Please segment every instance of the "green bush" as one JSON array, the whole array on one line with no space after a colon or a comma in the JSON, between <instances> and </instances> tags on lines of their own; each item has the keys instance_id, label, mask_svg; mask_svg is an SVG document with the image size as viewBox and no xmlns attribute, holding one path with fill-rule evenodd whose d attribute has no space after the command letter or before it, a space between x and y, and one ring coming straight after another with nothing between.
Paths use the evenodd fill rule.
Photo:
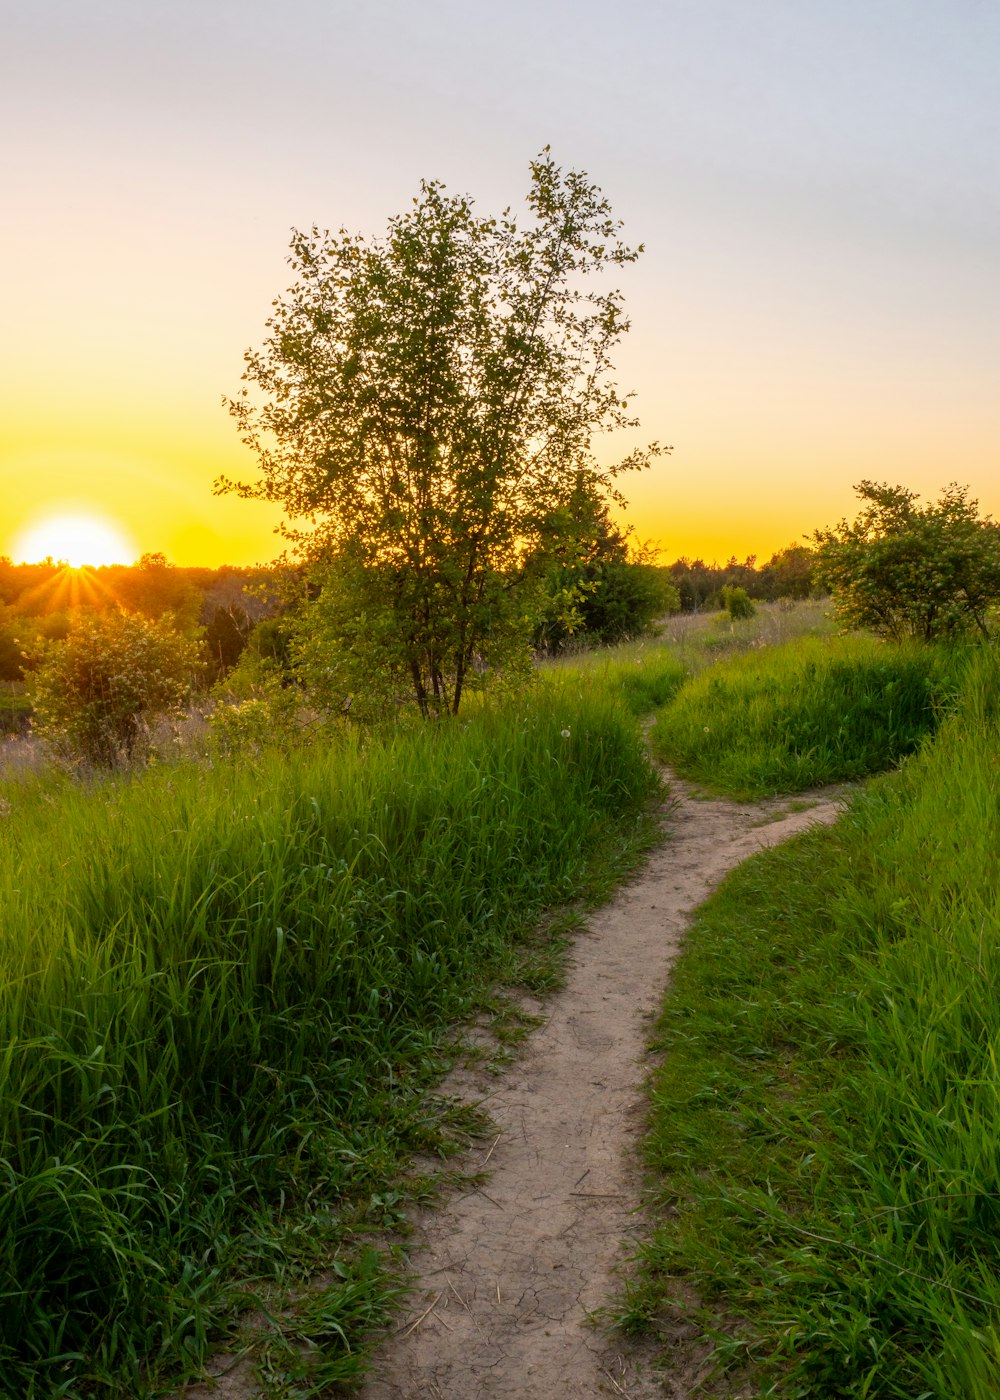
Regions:
<instances>
[{"instance_id":1,"label":"green bush","mask_svg":"<svg viewBox=\"0 0 1000 1400\"><path fill-rule=\"evenodd\" d=\"M732 620L742 620L752 618L756 612L756 607L744 588L729 585L722 587L721 594L722 606Z\"/></svg>"},{"instance_id":2,"label":"green bush","mask_svg":"<svg viewBox=\"0 0 1000 1400\"><path fill-rule=\"evenodd\" d=\"M178 635L169 624L120 610L101 614L78 614L66 639L51 645L31 682L30 692L34 708L34 726L39 735L63 755L106 768L127 765L143 757L149 745L151 722L158 716L180 713L199 667L197 643Z\"/></svg>"},{"instance_id":3,"label":"green bush","mask_svg":"<svg viewBox=\"0 0 1000 1400\"><path fill-rule=\"evenodd\" d=\"M1000 602L1000 525L978 514L978 502L968 499L968 488L954 483L945 489L937 502L918 507L916 494L900 486L863 481L854 489L866 505L853 523L842 520L836 530L817 531L817 578L831 591L839 618L847 627L866 628L896 640L912 637L926 642L975 634L988 639L991 614Z\"/></svg>"}]
</instances>

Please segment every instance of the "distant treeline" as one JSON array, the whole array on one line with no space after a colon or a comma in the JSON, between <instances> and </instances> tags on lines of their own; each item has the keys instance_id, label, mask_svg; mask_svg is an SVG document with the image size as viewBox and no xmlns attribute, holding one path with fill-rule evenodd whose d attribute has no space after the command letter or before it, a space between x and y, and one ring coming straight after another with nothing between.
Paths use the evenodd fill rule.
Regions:
<instances>
[{"instance_id":1,"label":"distant treeline","mask_svg":"<svg viewBox=\"0 0 1000 1400\"><path fill-rule=\"evenodd\" d=\"M67 636L73 614L83 607L96 611L118 606L157 620L168 617L180 633L202 640L209 677L217 679L235 665L256 631L256 644L265 655L281 645L281 628L277 620L286 605L277 570L228 566L216 568L174 566L161 553L146 554L135 564L73 570L50 560L34 564L17 564L0 555L0 682L19 682L37 665L47 643ZM624 566L624 540L622 536L620 570L635 576L656 575L664 586L645 585L645 592L662 596L668 610L709 611L720 607L723 587L742 587L751 599L805 598L814 590L814 551L803 545L788 546L759 568L753 554L740 562L734 555L724 564L683 556L669 565ZM634 578L622 599L608 576L600 600L607 610L615 605L636 611ZM588 618L588 634L605 641L601 626ZM597 595L586 599L585 608L599 613ZM618 630L629 633L627 616ZM609 574L609 560L604 560L603 574Z\"/></svg>"},{"instance_id":2,"label":"distant treeline","mask_svg":"<svg viewBox=\"0 0 1000 1400\"><path fill-rule=\"evenodd\" d=\"M146 554L132 566L114 565L75 570L50 560L35 564L15 564L0 555L0 681L17 682L36 666L47 643L67 636L74 613L83 608L99 612L117 606L158 620L169 617L179 632L202 640L209 671L219 676L237 662L257 624L279 612L276 574L270 570L226 566L214 568L172 566L162 553Z\"/></svg>"},{"instance_id":3,"label":"distant treeline","mask_svg":"<svg viewBox=\"0 0 1000 1400\"><path fill-rule=\"evenodd\" d=\"M765 565L757 567L756 555L749 555L741 563L734 554L723 566L714 562L710 564L699 558L680 557L666 569L678 591L681 610L685 612L708 611L722 607L722 588L743 588L752 600L805 599L817 591L814 570L816 552L807 546L793 544L774 554Z\"/></svg>"}]
</instances>

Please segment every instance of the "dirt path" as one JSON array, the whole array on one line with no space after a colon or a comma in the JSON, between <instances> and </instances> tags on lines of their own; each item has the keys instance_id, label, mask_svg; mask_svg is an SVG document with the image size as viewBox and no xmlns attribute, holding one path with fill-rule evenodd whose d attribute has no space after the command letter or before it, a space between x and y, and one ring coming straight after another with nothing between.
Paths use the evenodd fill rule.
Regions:
<instances>
[{"instance_id":1,"label":"dirt path","mask_svg":"<svg viewBox=\"0 0 1000 1400\"><path fill-rule=\"evenodd\" d=\"M688 1394L683 1376L659 1379L634 1356L618 1356L589 1318L613 1293L612 1270L628 1254L640 1184L636 1146L642 1123L644 1060L652 1023L689 916L732 867L759 849L781 842L816 822L831 823L840 811L836 793L752 804L700 799L674 780L664 817L669 837L652 855L642 873L596 914L576 940L566 988L538 1008L547 1017L503 1079L463 1072L444 1090L484 1103L496 1123L496 1141L481 1154L488 1181L417 1219L411 1257L418 1281L409 1311L376 1359L375 1371L361 1392L362 1400L480 1400L488 1397L524 1400L627 1395L635 1400Z\"/></svg>"}]
</instances>

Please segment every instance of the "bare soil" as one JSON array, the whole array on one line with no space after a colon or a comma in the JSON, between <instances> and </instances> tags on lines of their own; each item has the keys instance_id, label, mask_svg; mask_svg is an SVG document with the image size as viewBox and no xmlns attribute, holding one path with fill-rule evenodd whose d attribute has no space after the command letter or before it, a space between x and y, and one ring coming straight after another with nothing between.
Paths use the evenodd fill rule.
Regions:
<instances>
[{"instance_id":1,"label":"bare soil","mask_svg":"<svg viewBox=\"0 0 1000 1400\"><path fill-rule=\"evenodd\" d=\"M616 1295L616 1271L625 1264L641 1231L642 1170L639 1158L653 1022L691 914L730 869L755 852L838 816L843 789L746 804L704 797L672 777L663 817L666 838L635 877L576 935L565 988L543 1002L525 1002L524 1009L544 1017L509 1070L498 1078L484 1061L458 1070L442 1085L442 1092L487 1108L496 1131L460 1168L484 1182L415 1215L409 1246L415 1285L407 1309L378 1353L360 1400L528 1400L625 1395L635 1400L687 1400L704 1377L704 1356L682 1324L668 1354L615 1340L596 1314ZM262 1394L243 1365L216 1380L184 1391L187 1399L248 1400Z\"/></svg>"}]
</instances>

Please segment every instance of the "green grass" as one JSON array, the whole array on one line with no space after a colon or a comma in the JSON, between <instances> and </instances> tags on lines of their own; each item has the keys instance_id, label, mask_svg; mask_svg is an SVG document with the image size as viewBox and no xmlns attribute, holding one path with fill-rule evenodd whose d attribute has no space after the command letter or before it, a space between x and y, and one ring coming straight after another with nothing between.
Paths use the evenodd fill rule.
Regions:
<instances>
[{"instance_id":1,"label":"green grass","mask_svg":"<svg viewBox=\"0 0 1000 1400\"><path fill-rule=\"evenodd\" d=\"M710 1393L822 1397L924 1397L940 1400L992 1400L1000 1391L1000 955L1000 663L986 652L974 662L960 709L902 770L868 785L834 829L818 831L747 862L702 909L675 972L657 1037L664 1064L655 1076L648 1159L656 1185L651 1201L652 1232L620 1313L625 1326L655 1329L681 1315L715 1338L720 1377Z\"/></svg>"},{"instance_id":2,"label":"green grass","mask_svg":"<svg viewBox=\"0 0 1000 1400\"><path fill-rule=\"evenodd\" d=\"M552 693L598 693L621 703L630 714L643 716L666 705L677 693L688 677L687 667L666 649L650 644L632 644L625 647L590 653L548 665L542 672L544 686Z\"/></svg>"},{"instance_id":3,"label":"green grass","mask_svg":"<svg viewBox=\"0 0 1000 1400\"><path fill-rule=\"evenodd\" d=\"M442 1067L449 1027L483 1001L495 980L551 981L552 957L532 934L545 908L578 899L616 871L639 839L654 780L631 719L605 699L558 692L481 713L466 725L442 724L325 751L268 754L232 765L173 764L133 780L82 787L50 778L8 786L0 832L0 1284L0 1393L27 1398L164 1394L165 1377L195 1373L210 1344L254 1305L273 1312L283 1331L258 1358L271 1383L297 1395L356 1377L364 1364L364 1338L392 1306L395 1284L386 1255L367 1246L401 1221L400 1171L415 1150L444 1152L458 1128L428 1093ZM341 1276L318 1295L300 1287L321 1262Z\"/></svg>"},{"instance_id":4,"label":"green grass","mask_svg":"<svg viewBox=\"0 0 1000 1400\"><path fill-rule=\"evenodd\" d=\"M662 622L660 635L607 647L572 651L544 663L539 671L546 686L576 685L593 694L595 690L621 701L632 714L643 717L671 703L687 681L730 657L782 647L802 638L828 638L832 629L826 603L811 600L794 604L761 604L752 619L734 621L726 614L678 614Z\"/></svg>"},{"instance_id":5,"label":"green grass","mask_svg":"<svg viewBox=\"0 0 1000 1400\"><path fill-rule=\"evenodd\" d=\"M753 651L782 646L807 638L831 639L836 631L832 616L830 599L756 603L756 612L752 618L732 619L726 611L694 614L679 614L663 621L660 641L694 674L727 657Z\"/></svg>"},{"instance_id":6,"label":"green grass","mask_svg":"<svg viewBox=\"0 0 1000 1400\"><path fill-rule=\"evenodd\" d=\"M913 751L936 724L953 696L962 656L924 647L901 647L858 636L824 640L809 637L783 646L736 655L690 679L658 717L653 733L654 751L682 776L739 799L786 793L882 771Z\"/></svg>"},{"instance_id":7,"label":"green grass","mask_svg":"<svg viewBox=\"0 0 1000 1400\"><path fill-rule=\"evenodd\" d=\"M0 735L14 735L23 734L28 728L32 712L31 700L23 693L23 687L18 687L8 683L0 683Z\"/></svg>"},{"instance_id":8,"label":"green grass","mask_svg":"<svg viewBox=\"0 0 1000 1400\"><path fill-rule=\"evenodd\" d=\"M835 631L829 599L757 603L753 618L734 620L725 612L677 613L661 619L647 636L611 645L596 647L571 643L556 657L543 663L544 670L599 671L609 664L641 664L667 652L691 674L731 654L783 645L807 637L832 637Z\"/></svg>"}]
</instances>

